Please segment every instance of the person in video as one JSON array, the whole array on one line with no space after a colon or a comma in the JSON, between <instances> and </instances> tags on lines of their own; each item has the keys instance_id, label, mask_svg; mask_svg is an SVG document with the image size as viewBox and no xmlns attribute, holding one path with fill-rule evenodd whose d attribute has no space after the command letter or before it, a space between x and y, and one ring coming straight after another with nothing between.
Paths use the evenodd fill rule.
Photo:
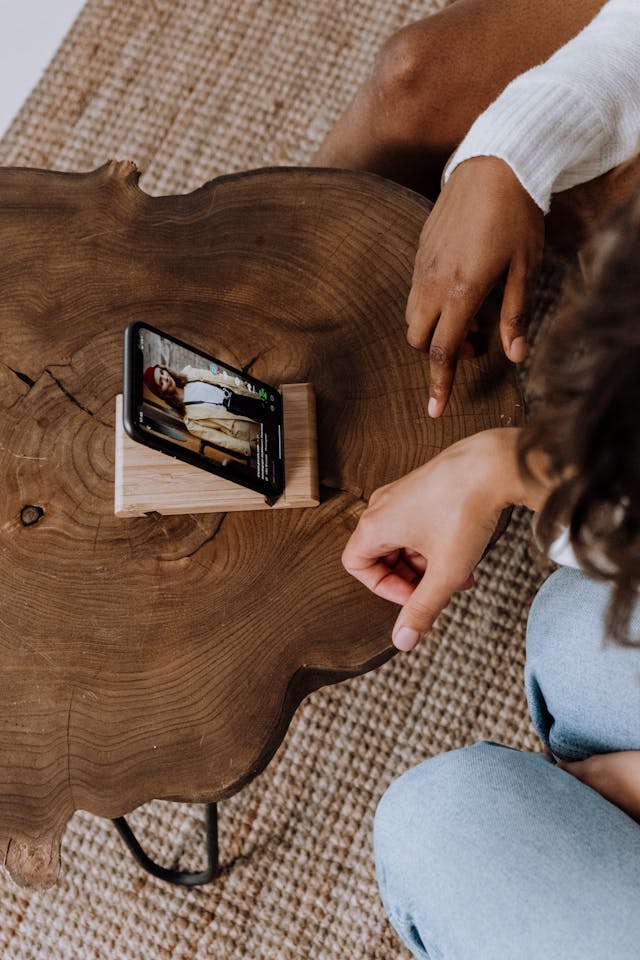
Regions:
<instances>
[{"instance_id":1,"label":"person in video","mask_svg":"<svg viewBox=\"0 0 640 960\"><path fill-rule=\"evenodd\" d=\"M154 365L146 368L143 375L144 382L150 391L163 400L182 417L187 430L196 437L225 448L234 453L249 457L254 455L260 432L260 424L268 421L272 412L267 399L263 399L232 375L187 366L180 373L162 365Z\"/></svg>"}]
</instances>

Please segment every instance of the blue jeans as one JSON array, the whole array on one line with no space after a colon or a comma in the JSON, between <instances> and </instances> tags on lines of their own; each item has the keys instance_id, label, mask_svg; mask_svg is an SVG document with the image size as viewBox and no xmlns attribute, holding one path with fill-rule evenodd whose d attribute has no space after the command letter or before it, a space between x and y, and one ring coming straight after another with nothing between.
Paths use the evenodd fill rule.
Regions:
<instances>
[{"instance_id":1,"label":"blue jeans","mask_svg":"<svg viewBox=\"0 0 640 960\"><path fill-rule=\"evenodd\" d=\"M627 960L640 956L640 825L597 793L557 767L542 754L526 753L493 743L483 742L424 761L391 784L377 811L374 830L376 866L383 901L394 926L415 957L424 960ZM539 735L558 758L574 759L617 750L640 750L640 648L623 647L603 640L603 617L609 589L571 568L561 568L544 584L532 606L527 632L526 686L530 710ZM633 636L640 634L640 604L636 605L632 625Z\"/></svg>"}]
</instances>

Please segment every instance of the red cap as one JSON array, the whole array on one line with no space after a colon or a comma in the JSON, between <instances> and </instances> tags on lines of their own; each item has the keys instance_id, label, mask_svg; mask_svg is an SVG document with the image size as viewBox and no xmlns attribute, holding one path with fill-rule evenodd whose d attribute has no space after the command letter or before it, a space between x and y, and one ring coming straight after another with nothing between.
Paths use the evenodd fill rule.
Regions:
<instances>
[{"instance_id":1,"label":"red cap","mask_svg":"<svg viewBox=\"0 0 640 960\"><path fill-rule=\"evenodd\" d=\"M147 367L143 374L143 380L148 389L157 396L161 396L158 386L155 380L155 371L160 367L157 365Z\"/></svg>"}]
</instances>

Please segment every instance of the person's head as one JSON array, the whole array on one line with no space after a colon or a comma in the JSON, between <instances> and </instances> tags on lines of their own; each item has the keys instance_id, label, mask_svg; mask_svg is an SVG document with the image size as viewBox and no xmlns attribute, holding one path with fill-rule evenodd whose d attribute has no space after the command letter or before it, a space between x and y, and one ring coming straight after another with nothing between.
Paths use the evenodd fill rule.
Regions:
<instances>
[{"instance_id":1,"label":"person's head","mask_svg":"<svg viewBox=\"0 0 640 960\"><path fill-rule=\"evenodd\" d=\"M529 423L521 435L520 464L525 470L527 453L532 447L546 451L556 485L540 515L537 534L547 549L563 523L568 523L575 554L587 574L610 582L614 588L606 626L615 640L628 640L628 619L640 587L640 197L615 213L592 241L587 282L570 293L548 333L542 335L534 357L530 384L537 400Z\"/></svg>"},{"instance_id":2,"label":"person's head","mask_svg":"<svg viewBox=\"0 0 640 960\"><path fill-rule=\"evenodd\" d=\"M162 365L153 365L145 369L143 375L144 382L149 390L176 410L181 411L183 394L182 389L186 381L182 375Z\"/></svg>"}]
</instances>

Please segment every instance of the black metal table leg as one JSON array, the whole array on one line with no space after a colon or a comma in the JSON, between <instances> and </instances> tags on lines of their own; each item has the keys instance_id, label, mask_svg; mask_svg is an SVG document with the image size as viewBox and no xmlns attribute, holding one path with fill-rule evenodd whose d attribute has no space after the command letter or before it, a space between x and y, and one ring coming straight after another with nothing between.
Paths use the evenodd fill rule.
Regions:
<instances>
[{"instance_id":1,"label":"black metal table leg","mask_svg":"<svg viewBox=\"0 0 640 960\"><path fill-rule=\"evenodd\" d=\"M141 867L154 876L169 883L184 886L194 886L201 885L211 882L219 872L219 860L217 803L206 804L206 838L207 868L199 872L179 871L166 868L159 865L146 854L135 836L125 817L116 818L112 821L133 856Z\"/></svg>"}]
</instances>

